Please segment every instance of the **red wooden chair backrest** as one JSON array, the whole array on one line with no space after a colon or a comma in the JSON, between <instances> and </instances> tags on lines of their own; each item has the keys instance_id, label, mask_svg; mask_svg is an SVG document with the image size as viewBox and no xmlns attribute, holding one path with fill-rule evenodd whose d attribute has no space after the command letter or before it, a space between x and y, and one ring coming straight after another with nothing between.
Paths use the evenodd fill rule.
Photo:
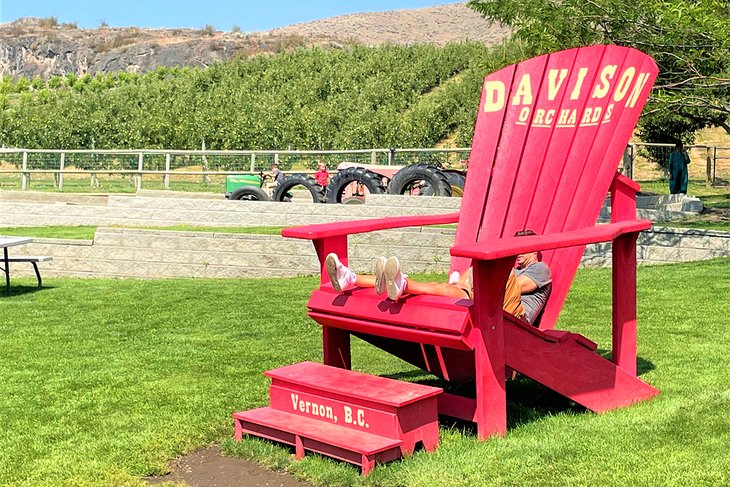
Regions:
<instances>
[{"instance_id":1,"label":"red wooden chair backrest","mask_svg":"<svg viewBox=\"0 0 730 487\"><path fill-rule=\"evenodd\" d=\"M634 49L616 46L589 46L537 57L505 68L485 78L477 120L455 244L490 240L511 236L517 231L528 228L540 234L574 230L594 225L622 156L659 69L650 57ZM542 316L540 328L552 328L561 309L580 261L584 247L545 252L542 257L551 269L553 280L552 294ZM471 264L467 259L454 258L452 269L463 270Z\"/></svg>"}]
</instances>

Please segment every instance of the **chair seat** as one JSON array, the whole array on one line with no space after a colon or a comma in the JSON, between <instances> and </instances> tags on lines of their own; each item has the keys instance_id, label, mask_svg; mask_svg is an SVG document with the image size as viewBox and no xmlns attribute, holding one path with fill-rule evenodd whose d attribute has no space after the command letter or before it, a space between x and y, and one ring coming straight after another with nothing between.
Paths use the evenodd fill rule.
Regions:
<instances>
[{"instance_id":1,"label":"chair seat","mask_svg":"<svg viewBox=\"0 0 730 487\"><path fill-rule=\"evenodd\" d=\"M335 292L330 285L326 285L314 291L308 303L309 315L322 325L346 329L353 332L372 333L379 335L457 348L467 348L465 335L470 324L470 309L473 303L467 299L458 300L437 296L406 296L396 302L376 294L372 288L358 288L342 293Z\"/></svg>"}]
</instances>

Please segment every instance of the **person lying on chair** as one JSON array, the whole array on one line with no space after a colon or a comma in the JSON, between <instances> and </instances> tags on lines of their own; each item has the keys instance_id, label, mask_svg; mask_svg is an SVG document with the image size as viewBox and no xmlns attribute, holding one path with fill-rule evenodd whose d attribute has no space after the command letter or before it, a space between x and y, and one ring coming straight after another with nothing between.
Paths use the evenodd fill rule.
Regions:
<instances>
[{"instance_id":1,"label":"person lying on chair","mask_svg":"<svg viewBox=\"0 0 730 487\"><path fill-rule=\"evenodd\" d=\"M357 274L342 263L335 253L329 253L325 260L325 266L333 287L339 293L355 287L372 287L378 295L387 294L390 299L396 301L404 294L419 295L430 295L472 299L473 288L472 269L471 267L462 275L455 271L451 275L448 283L430 282L420 282L411 280L401 270L399 261L397 257L386 258L382 256L375 259L375 275ZM537 251L517 256L517 268L511 271L507 281L503 305L503 309L509 313L532 324L541 312L551 291L552 283L548 266L538 260ZM536 235L533 230L516 232L515 236Z\"/></svg>"}]
</instances>

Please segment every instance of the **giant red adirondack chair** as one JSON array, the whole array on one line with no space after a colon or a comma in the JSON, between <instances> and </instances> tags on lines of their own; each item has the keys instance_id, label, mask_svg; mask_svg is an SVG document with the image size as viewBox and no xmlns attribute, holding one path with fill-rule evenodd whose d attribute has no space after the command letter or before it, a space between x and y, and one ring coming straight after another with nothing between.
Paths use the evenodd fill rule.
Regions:
<instances>
[{"instance_id":1,"label":"giant red adirondack chair","mask_svg":"<svg viewBox=\"0 0 730 487\"><path fill-rule=\"evenodd\" d=\"M635 197L639 186L616 171L657 73L655 61L637 50L616 46L590 46L537 57L505 68L485 78L460 213L434 216L400 217L289 228L281 232L286 237L312 239L322 266L322 281L308 303L309 315L323 327L324 364L347 368L351 366L349 338L353 334L425 370L450 381L476 381L476 399L443 393L439 398L439 413L477 422L479 439L506 432L505 374L510 368L599 413L658 395L658 391L636 377L636 240L640 231L650 228L650 222L636 219ZM326 255L333 251L347 264L347 235L402 227L453 223L458 222L451 269L461 271L474 266L474 300L412 295L393 302L376 295L373 289L358 288L339 295L332 289L323 266ZM553 330L586 244L612 241L613 291L613 345L611 361L596 353L596 344L576 333ZM553 289L537 328L501 311L506 280L518 254L539 251L553 274ZM611 224L595 224L609 189L612 206ZM533 229L540 235L514 238L516 230Z\"/></svg>"}]
</instances>

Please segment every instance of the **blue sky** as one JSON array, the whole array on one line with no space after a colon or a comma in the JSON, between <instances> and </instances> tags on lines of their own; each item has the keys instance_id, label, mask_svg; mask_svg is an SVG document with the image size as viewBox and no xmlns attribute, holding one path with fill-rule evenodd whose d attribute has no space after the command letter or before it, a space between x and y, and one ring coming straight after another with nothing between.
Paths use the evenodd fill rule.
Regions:
<instances>
[{"instance_id":1,"label":"blue sky","mask_svg":"<svg viewBox=\"0 0 730 487\"><path fill-rule=\"evenodd\" d=\"M295 23L351 13L426 7L455 2L451 0L371 0L336 1L316 0L312 1L282 0L235 1L231 0L77 0L0 0L0 22L9 22L21 17L56 17L61 23L76 22L80 28L98 28L102 21L113 27L133 26L158 28L165 27L179 27L200 28L210 24L218 30L229 31L235 24L245 32L265 30Z\"/></svg>"}]
</instances>

